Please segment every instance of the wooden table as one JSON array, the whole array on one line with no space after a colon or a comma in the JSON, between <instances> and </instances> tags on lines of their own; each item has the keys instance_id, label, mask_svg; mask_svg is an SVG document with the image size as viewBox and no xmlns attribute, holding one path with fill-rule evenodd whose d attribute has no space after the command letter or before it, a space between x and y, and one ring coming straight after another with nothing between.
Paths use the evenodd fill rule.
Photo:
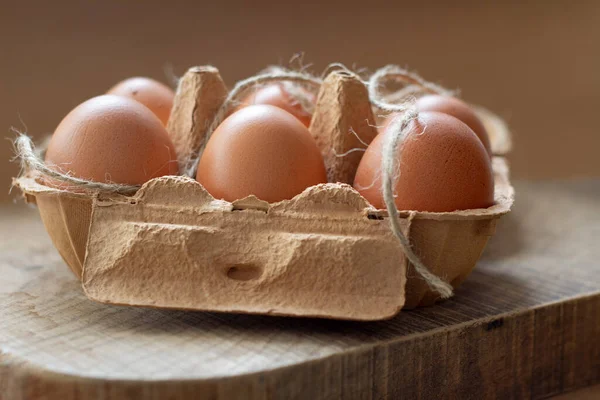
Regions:
<instances>
[{"instance_id":1,"label":"wooden table","mask_svg":"<svg viewBox=\"0 0 600 400\"><path fill-rule=\"evenodd\" d=\"M101 305L85 299L78 281L72 276L47 238L36 211L20 203L0 210L0 399L236 399L366 399L543 398L600 382L600 181L518 183L515 211L503 219L478 268L456 293L456 297L437 306L406 312L387 322L362 323L143 309Z\"/></svg>"}]
</instances>

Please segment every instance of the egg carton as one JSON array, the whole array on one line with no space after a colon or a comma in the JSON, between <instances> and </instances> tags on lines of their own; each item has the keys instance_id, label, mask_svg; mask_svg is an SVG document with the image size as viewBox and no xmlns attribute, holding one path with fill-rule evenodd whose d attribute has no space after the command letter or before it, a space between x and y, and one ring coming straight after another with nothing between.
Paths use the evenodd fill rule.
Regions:
<instances>
[{"instance_id":1,"label":"egg carton","mask_svg":"<svg viewBox=\"0 0 600 400\"><path fill-rule=\"evenodd\" d=\"M374 209L351 185L361 154L341 155L374 137L377 129L369 122L374 120L365 85L354 74L335 70L325 80L320 90L310 130L323 152L331 183L312 186L292 199L270 204L252 196L232 202L215 199L195 180L184 176L155 178L142 186L133 196L102 192L75 192L45 186L32 172L15 180L29 202L36 203L48 233L65 262L80 279L86 296L98 302L123 305L224 312L331 318L353 320L379 320L394 317L401 309L434 304L439 297L414 270L390 229L387 211ZM495 178L495 205L489 208L440 213L401 211L401 227L417 254L430 271L457 287L471 272L495 229L498 218L510 211L514 195L503 154L510 149L510 135L501 120L488 111L477 109L490 135L495 156L492 161ZM212 67L194 67L181 79L168 128L182 164L205 142L207 128L225 99L227 91L216 69Z\"/></svg>"}]
</instances>

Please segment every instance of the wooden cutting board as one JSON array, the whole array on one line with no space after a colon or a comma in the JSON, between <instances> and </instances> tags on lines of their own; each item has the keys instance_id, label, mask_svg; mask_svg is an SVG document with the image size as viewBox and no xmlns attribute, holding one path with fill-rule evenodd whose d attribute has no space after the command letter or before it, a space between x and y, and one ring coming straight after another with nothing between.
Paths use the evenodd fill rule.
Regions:
<instances>
[{"instance_id":1,"label":"wooden cutting board","mask_svg":"<svg viewBox=\"0 0 600 400\"><path fill-rule=\"evenodd\" d=\"M515 211L503 218L478 267L452 299L436 306L407 312L385 322L365 323L157 310L102 305L89 301L51 244L35 211L20 202L0 210L0 399L298 399L434 399L541 398L600 382L600 180L571 182L518 183Z\"/></svg>"}]
</instances>

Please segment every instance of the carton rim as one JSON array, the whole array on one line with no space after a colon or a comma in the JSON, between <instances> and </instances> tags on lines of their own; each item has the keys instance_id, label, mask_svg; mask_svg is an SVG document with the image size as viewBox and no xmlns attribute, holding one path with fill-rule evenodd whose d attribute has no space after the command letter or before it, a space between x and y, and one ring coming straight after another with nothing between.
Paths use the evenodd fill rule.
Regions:
<instances>
[{"instance_id":1,"label":"carton rim","mask_svg":"<svg viewBox=\"0 0 600 400\"><path fill-rule=\"evenodd\" d=\"M72 197L91 200L96 199L96 203L100 205L109 205L116 202L137 202L144 198L152 188L164 186L167 181L180 180L180 184L195 186L205 199L198 202L212 203L214 208L227 211L254 210L260 210L270 213L284 213L292 208L295 202L301 202L310 197L310 191L318 186L332 190L343 188L350 191L361 208L355 208L355 212L361 212L371 219L388 219L387 210L376 209L354 189L350 185L335 183L328 183L310 187L291 199L273 203L268 203L253 196L249 196L232 202L216 199L199 183L191 178L182 176L168 176L156 178L148 181L135 193L129 196L111 193L93 191L83 192L75 192L64 189L47 186L37 180L34 174L30 173L18 178L13 181L25 194L34 196L43 195ZM427 212L411 210L400 210L400 218L406 218L436 220L461 220L494 219L508 213L512 206L514 199L514 190L509 181L507 164L504 157L494 157L492 162L495 178L495 204L486 209L477 209L459 210L451 212Z\"/></svg>"}]
</instances>

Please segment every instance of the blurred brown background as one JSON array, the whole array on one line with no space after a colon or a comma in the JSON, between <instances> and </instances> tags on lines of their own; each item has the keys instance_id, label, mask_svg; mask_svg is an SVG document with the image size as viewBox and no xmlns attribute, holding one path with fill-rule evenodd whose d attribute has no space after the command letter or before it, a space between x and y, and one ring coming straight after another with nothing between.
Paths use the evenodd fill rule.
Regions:
<instances>
[{"instance_id":1,"label":"blurred brown background","mask_svg":"<svg viewBox=\"0 0 600 400\"><path fill-rule=\"evenodd\" d=\"M171 64L178 75L191 65L212 64L219 68L227 82L232 83L273 63L286 63L294 53L305 52L304 63L313 63L313 72L320 72L329 62L338 61L348 65L373 69L391 62L410 67L428 79L452 88L460 88L464 99L488 107L507 119L513 131L516 146L511 156L513 177L530 179L600 176L600 134L596 117L600 112L600 2L560 2L556 1L479 3L466 1L393 2L359 1L331 2L317 6L309 2L180 2L172 1L116 2L104 1L20 2L3 0L0 5L0 128L10 138L9 128L26 129L36 138L51 132L66 113L83 100L103 92L119 80L129 76L146 75L166 81L164 67ZM8 162L13 150L7 139L0 146L0 201L9 200L10 178L18 172L17 166Z\"/></svg>"}]
</instances>

